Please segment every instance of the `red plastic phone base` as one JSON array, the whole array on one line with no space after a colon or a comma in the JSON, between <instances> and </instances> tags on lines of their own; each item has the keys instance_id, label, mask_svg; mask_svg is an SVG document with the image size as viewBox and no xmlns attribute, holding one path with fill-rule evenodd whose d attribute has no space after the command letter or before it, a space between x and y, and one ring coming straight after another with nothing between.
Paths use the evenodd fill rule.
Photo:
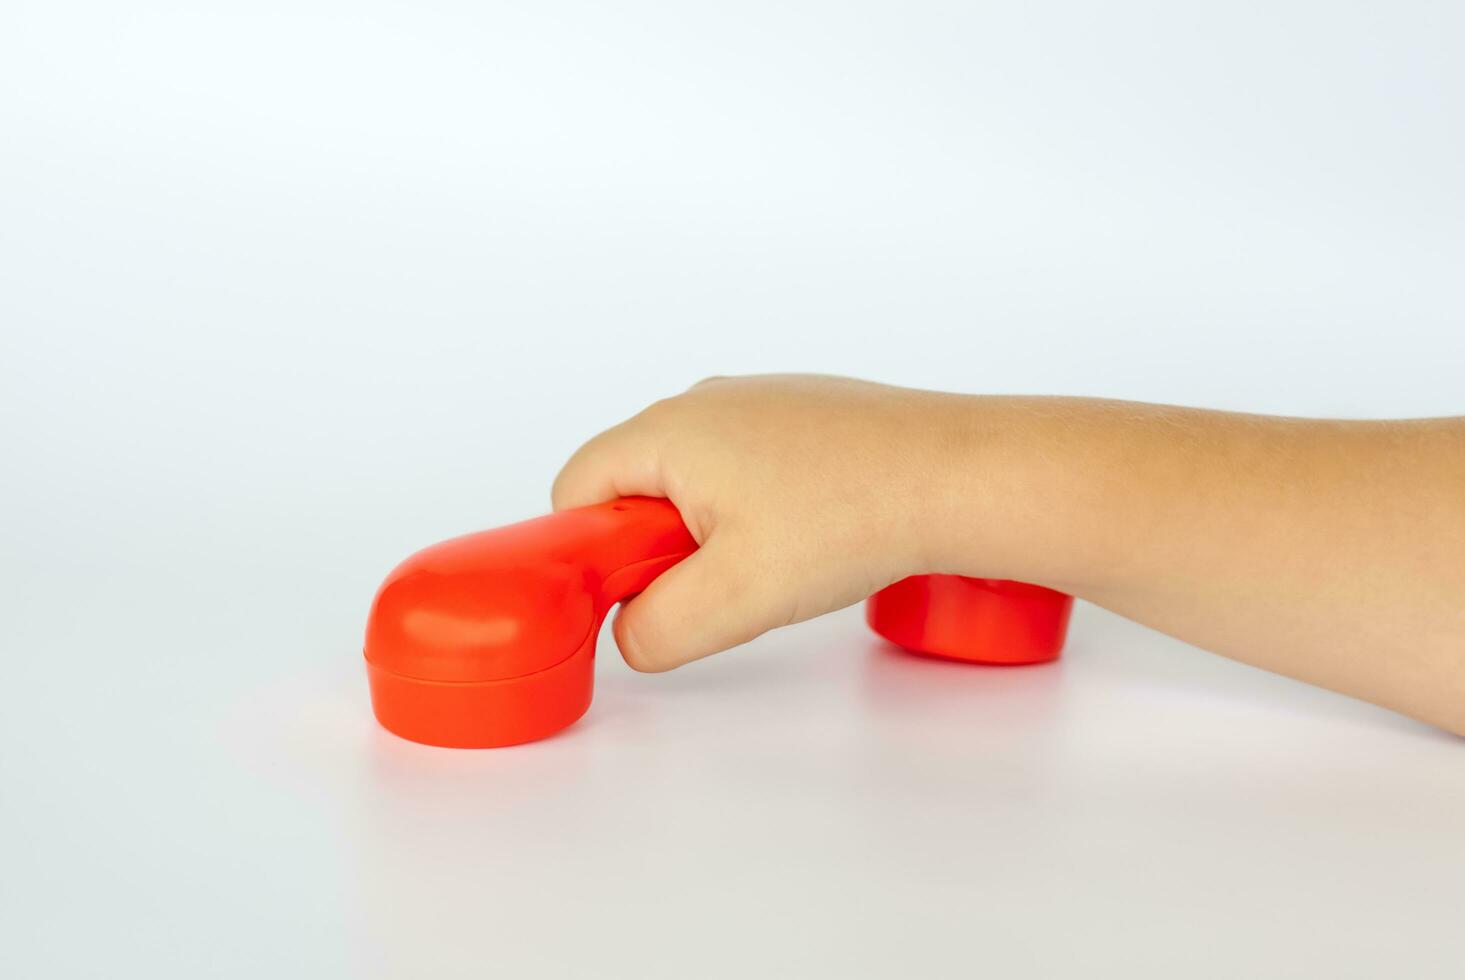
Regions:
<instances>
[{"instance_id":1,"label":"red plastic phone base","mask_svg":"<svg viewBox=\"0 0 1465 980\"><path fill-rule=\"evenodd\" d=\"M368 620L364 650L374 712L384 728L409 740L445 747L478 748L505 746L542 739L572 724L587 711L593 690L595 643L603 617L615 603L634 595L697 548L670 501L632 497L568 511L444 542L416 553L393 570L378 592ZM977 663L1022 664L1054 660L1061 652L1072 602L1070 596L1028 584L931 574L904 579L869 598L866 618L879 635L914 652Z\"/></svg>"}]
</instances>

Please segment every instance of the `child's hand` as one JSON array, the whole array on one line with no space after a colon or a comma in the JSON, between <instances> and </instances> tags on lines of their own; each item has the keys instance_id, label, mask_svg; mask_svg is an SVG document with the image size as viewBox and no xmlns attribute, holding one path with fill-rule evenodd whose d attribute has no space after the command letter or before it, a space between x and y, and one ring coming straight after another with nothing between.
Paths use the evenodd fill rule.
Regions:
<instances>
[{"instance_id":1,"label":"child's hand","mask_svg":"<svg viewBox=\"0 0 1465 980\"><path fill-rule=\"evenodd\" d=\"M1465 419L1347 422L1273 418L1099 400L942 395L831 378L778 376L705 381L593 439L564 467L553 492L557 510L632 494L668 497L702 547L627 605L616 623L616 640L633 668L660 671L743 642L771 628L846 606L907 575L937 572L1027 581L1067 591L1210 650L1388 706L1465 735Z\"/></svg>"},{"instance_id":2,"label":"child's hand","mask_svg":"<svg viewBox=\"0 0 1465 980\"><path fill-rule=\"evenodd\" d=\"M767 630L846 606L901 578L933 567L936 543L928 540L933 515L951 506L935 476L943 467L947 396L815 375L709 379L678 396L659 402L582 446L558 476L552 493L556 511L635 494L670 498L701 548L624 607L615 624L615 638L627 662L638 670L665 670L752 639Z\"/></svg>"}]
</instances>

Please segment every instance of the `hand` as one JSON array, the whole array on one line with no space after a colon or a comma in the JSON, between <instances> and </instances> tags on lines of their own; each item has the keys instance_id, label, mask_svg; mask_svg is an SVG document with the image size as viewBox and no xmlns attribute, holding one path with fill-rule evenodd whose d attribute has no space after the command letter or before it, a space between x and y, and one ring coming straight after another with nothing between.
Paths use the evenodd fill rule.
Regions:
<instances>
[{"instance_id":1,"label":"hand","mask_svg":"<svg viewBox=\"0 0 1465 980\"><path fill-rule=\"evenodd\" d=\"M832 377L792 375L710 379L677 396L660 401L582 446L559 474L551 494L556 511L636 494L670 498L701 548L622 608L613 628L626 663L639 670L660 672L747 641L766 631L855 603L882 587L931 567L930 515L948 506L932 473L941 469L943 406L953 397Z\"/></svg>"}]
</instances>

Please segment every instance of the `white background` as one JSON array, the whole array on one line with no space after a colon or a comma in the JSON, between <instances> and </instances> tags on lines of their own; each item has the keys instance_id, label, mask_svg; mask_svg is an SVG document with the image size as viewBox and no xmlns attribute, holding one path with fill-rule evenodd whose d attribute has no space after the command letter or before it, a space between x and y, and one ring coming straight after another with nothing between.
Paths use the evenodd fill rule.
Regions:
<instances>
[{"instance_id":1,"label":"white background","mask_svg":"<svg viewBox=\"0 0 1465 980\"><path fill-rule=\"evenodd\" d=\"M958 391L1085 393L1302 415L1421 415L1465 412L1465 15L1457 3L1073 3L99 3L5 0L0 15L0 975L19 977L1457 976L1465 953L1465 744L1385 712L1219 660L1086 607L1061 665L1025 670L967 668L902 657L871 638L852 609L667 676L633 675L603 637L598 696L586 720L555 739L510 751L455 752L408 745L374 727L359 662L362 621L374 586L397 559L431 541L545 511L550 478L581 439L706 374L811 369Z\"/></svg>"}]
</instances>

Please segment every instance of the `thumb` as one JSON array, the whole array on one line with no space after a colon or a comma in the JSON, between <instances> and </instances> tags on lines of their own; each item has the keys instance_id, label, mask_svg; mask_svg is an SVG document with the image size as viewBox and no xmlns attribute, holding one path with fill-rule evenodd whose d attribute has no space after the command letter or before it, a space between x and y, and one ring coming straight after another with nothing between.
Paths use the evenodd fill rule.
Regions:
<instances>
[{"instance_id":1,"label":"thumb","mask_svg":"<svg viewBox=\"0 0 1465 980\"><path fill-rule=\"evenodd\" d=\"M793 620L794 599L778 587L736 548L713 538L691 555L657 578L647 589L622 606L612 626L616 642L627 664L639 671L662 672L751 640L768 630Z\"/></svg>"}]
</instances>

